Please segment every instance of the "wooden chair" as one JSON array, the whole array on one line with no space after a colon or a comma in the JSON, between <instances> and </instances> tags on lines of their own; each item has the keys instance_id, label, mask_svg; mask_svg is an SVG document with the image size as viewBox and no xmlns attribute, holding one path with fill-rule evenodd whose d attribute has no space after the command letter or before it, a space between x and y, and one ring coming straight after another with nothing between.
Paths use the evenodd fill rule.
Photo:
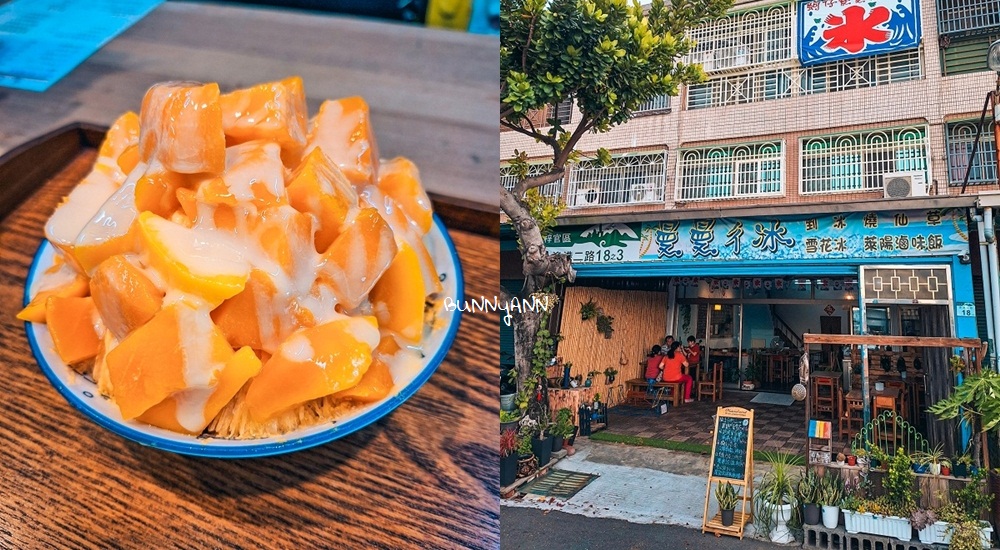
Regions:
<instances>
[{"instance_id":1,"label":"wooden chair","mask_svg":"<svg viewBox=\"0 0 1000 550\"><path fill-rule=\"evenodd\" d=\"M829 378L821 378L817 377L812 379L813 389L813 413L817 418L821 415L827 415L832 420L837 418L837 408L836 404L837 396L837 386L833 379Z\"/></svg>"},{"instance_id":2,"label":"wooden chair","mask_svg":"<svg viewBox=\"0 0 1000 550\"><path fill-rule=\"evenodd\" d=\"M840 437L850 440L863 428L863 402L860 398L856 399L850 398L840 390L842 407L843 412L840 418Z\"/></svg>"},{"instance_id":3,"label":"wooden chair","mask_svg":"<svg viewBox=\"0 0 1000 550\"><path fill-rule=\"evenodd\" d=\"M700 401L704 395L711 395L713 402L722 398L722 376L723 362L716 362L712 367L710 376L706 376L705 378L698 382L697 388L698 400Z\"/></svg>"},{"instance_id":4,"label":"wooden chair","mask_svg":"<svg viewBox=\"0 0 1000 550\"><path fill-rule=\"evenodd\" d=\"M884 431L879 429L875 439L890 442L895 446L899 438L896 421L896 417L891 414L885 423ZM874 399L874 404L872 414L872 419L877 418L884 412L891 411L895 414L897 405L896 400L890 397L876 395Z\"/></svg>"}]
</instances>

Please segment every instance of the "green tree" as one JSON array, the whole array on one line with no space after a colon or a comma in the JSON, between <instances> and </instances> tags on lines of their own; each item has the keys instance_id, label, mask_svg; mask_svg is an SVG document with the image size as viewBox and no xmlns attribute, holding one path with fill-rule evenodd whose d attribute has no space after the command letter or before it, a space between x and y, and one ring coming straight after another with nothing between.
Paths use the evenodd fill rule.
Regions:
<instances>
[{"instance_id":1,"label":"green tree","mask_svg":"<svg viewBox=\"0 0 1000 550\"><path fill-rule=\"evenodd\" d=\"M532 190L563 177L567 166L581 157L576 148L580 139L589 132L602 133L629 120L641 104L663 94L677 95L679 85L704 81L701 65L681 63L680 59L695 45L685 34L690 27L720 17L731 4L731 0L656 0L644 8L639 3L622 0L501 0L501 43L500 48L501 126L525 135L551 148L553 165L547 172L529 177L524 153L516 153L511 161L519 177L512 192L500 186L501 207L510 220L517 235L525 282L521 298L534 294L555 280L573 280L576 276L568 255L548 253L536 215L553 209L540 208ZM515 362L522 388L530 375L535 338L542 318L537 311L514 312ZM570 128L551 118L546 126L535 126L529 115L570 99L574 101L580 119ZM603 162L610 162L610 154L601 148L596 155ZM505 301L513 298L502 289Z\"/></svg>"},{"instance_id":2,"label":"green tree","mask_svg":"<svg viewBox=\"0 0 1000 550\"><path fill-rule=\"evenodd\" d=\"M975 464L980 465L980 438L977 432L986 432L997 429L1000 424L1000 374L989 370L983 370L982 372L965 377L962 385L955 387L950 396L929 407L929 411L939 418L947 420L960 417L972 427L974 432L972 440L972 456Z\"/></svg>"}]
</instances>

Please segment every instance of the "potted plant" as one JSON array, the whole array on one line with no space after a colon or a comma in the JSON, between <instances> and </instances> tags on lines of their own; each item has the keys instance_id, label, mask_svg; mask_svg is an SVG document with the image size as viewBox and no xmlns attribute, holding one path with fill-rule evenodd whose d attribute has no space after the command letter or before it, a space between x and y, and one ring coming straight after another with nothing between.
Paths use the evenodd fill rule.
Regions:
<instances>
[{"instance_id":1,"label":"potted plant","mask_svg":"<svg viewBox=\"0 0 1000 550\"><path fill-rule=\"evenodd\" d=\"M508 486L514 482L516 478L518 467L518 438L515 429L506 429L501 432L499 449L501 458L500 465L500 486L504 487Z\"/></svg>"},{"instance_id":2,"label":"potted plant","mask_svg":"<svg viewBox=\"0 0 1000 550\"><path fill-rule=\"evenodd\" d=\"M500 426L501 434L506 430L510 429L511 430L517 431L518 424L522 417L522 414L520 410L508 411L504 410L500 410L499 414L500 418Z\"/></svg>"},{"instance_id":3,"label":"potted plant","mask_svg":"<svg viewBox=\"0 0 1000 550\"><path fill-rule=\"evenodd\" d=\"M803 507L803 523L809 525L814 525L820 523L820 509L819 504L820 482L820 478L814 470L809 470L799 478L796 490L798 499Z\"/></svg>"},{"instance_id":4,"label":"potted plant","mask_svg":"<svg viewBox=\"0 0 1000 550\"><path fill-rule=\"evenodd\" d=\"M913 457L914 463L923 466L926 471L928 468L932 475L941 475L941 464L944 460L944 455L943 444L939 444L930 451L922 451L915 453ZM918 474L921 471L917 470Z\"/></svg>"},{"instance_id":5,"label":"potted plant","mask_svg":"<svg viewBox=\"0 0 1000 550\"><path fill-rule=\"evenodd\" d=\"M918 533L918 537L921 542L925 544L933 544L937 541L935 535L937 530L934 525L939 522L935 511L921 508L917 508L911 513L910 520L911 525Z\"/></svg>"},{"instance_id":6,"label":"potted plant","mask_svg":"<svg viewBox=\"0 0 1000 550\"><path fill-rule=\"evenodd\" d=\"M500 394L501 410L508 411L514 410L516 406L517 388L517 370L513 368L509 368L501 373Z\"/></svg>"},{"instance_id":7,"label":"potted plant","mask_svg":"<svg viewBox=\"0 0 1000 550\"><path fill-rule=\"evenodd\" d=\"M561 408L556 413L556 421L550 431L553 437L552 447L554 451L562 450L566 439L573 435L575 426L572 421L572 411L568 408Z\"/></svg>"},{"instance_id":8,"label":"potted plant","mask_svg":"<svg viewBox=\"0 0 1000 550\"><path fill-rule=\"evenodd\" d=\"M836 457L836 461L835 461L838 466L843 466L845 463L846 458L847 458L844 453L840 452L841 453L837 453Z\"/></svg>"},{"instance_id":9,"label":"potted plant","mask_svg":"<svg viewBox=\"0 0 1000 550\"><path fill-rule=\"evenodd\" d=\"M854 454L848 454L846 457L846 464L850 466L855 466L857 463L857 456Z\"/></svg>"},{"instance_id":10,"label":"potted plant","mask_svg":"<svg viewBox=\"0 0 1000 550\"><path fill-rule=\"evenodd\" d=\"M952 462L953 468L953 476L963 478L968 477L969 473L969 468L972 463L972 457L966 453L965 454L959 455L953 458Z\"/></svg>"},{"instance_id":11,"label":"potted plant","mask_svg":"<svg viewBox=\"0 0 1000 550\"><path fill-rule=\"evenodd\" d=\"M615 381L616 375L620 372L612 367L607 367L604 371L604 376L605 374L607 384L611 384Z\"/></svg>"},{"instance_id":12,"label":"potted plant","mask_svg":"<svg viewBox=\"0 0 1000 550\"><path fill-rule=\"evenodd\" d=\"M738 501L739 496L734 487L729 481L717 483L715 494L720 509L722 526L732 526L734 518L734 511Z\"/></svg>"},{"instance_id":13,"label":"potted plant","mask_svg":"<svg viewBox=\"0 0 1000 550\"><path fill-rule=\"evenodd\" d=\"M951 464L950 460L946 459L942 459L940 463L940 475L945 476L951 476Z\"/></svg>"},{"instance_id":14,"label":"potted plant","mask_svg":"<svg viewBox=\"0 0 1000 550\"><path fill-rule=\"evenodd\" d=\"M530 434L518 432L518 445L517 449L518 453L517 477L525 477L531 475L537 470L538 464L537 458L532 454L532 438Z\"/></svg>"},{"instance_id":15,"label":"potted plant","mask_svg":"<svg viewBox=\"0 0 1000 550\"><path fill-rule=\"evenodd\" d=\"M792 469L794 465L793 460L789 455L772 452L763 452L764 460L771 463L771 469L762 476L754 496L754 518L757 529L762 535L769 536L771 541L780 544L786 544L795 540L786 523L792 518L792 513L795 503L795 479Z\"/></svg>"},{"instance_id":16,"label":"potted plant","mask_svg":"<svg viewBox=\"0 0 1000 550\"><path fill-rule=\"evenodd\" d=\"M535 422L533 426L529 431L532 437L531 441L532 451L538 461L539 468L544 468L551 461L552 444L550 435L547 433L548 425L547 419L543 412L543 417L541 421Z\"/></svg>"},{"instance_id":17,"label":"potted plant","mask_svg":"<svg viewBox=\"0 0 1000 550\"><path fill-rule=\"evenodd\" d=\"M936 510L936 521L927 523L918 533L920 540L926 544L949 544L952 550L977 550L991 547L992 527L988 522L978 520L978 517L969 517L963 507L956 502L947 502Z\"/></svg>"},{"instance_id":18,"label":"potted plant","mask_svg":"<svg viewBox=\"0 0 1000 550\"><path fill-rule=\"evenodd\" d=\"M589 371L587 374L587 378L584 384L585 387L591 387L593 383L593 377L602 372L600 371L595 370L593 371Z\"/></svg>"},{"instance_id":19,"label":"potted plant","mask_svg":"<svg viewBox=\"0 0 1000 550\"><path fill-rule=\"evenodd\" d=\"M840 504L844 497L844 482L840 476L829 471L820 481L818 492L818 502L822 507L822 519L824 527L829 529L833 529L837 527L839 523L840 511Z\"/></svg>"},{"instance_id":20,"label":"potted plant","mask_svg":"<svg viewBox=\"0 0 1000 550\"><path fill-rule=\"evenodd\" d=\"M890 460L886 459L887 473L882 482L885 495L873 500L858 495L867 494L867 490L856 490L850 499L846 498L842 503L845 519L845 529L850 533L857 533L861 532L894 537L900 540L909 541L911 537L910 516L915 507L915 493L913 486L915 475L911 467L910 457L899 448Z\"/></svg>"}]
</instances>

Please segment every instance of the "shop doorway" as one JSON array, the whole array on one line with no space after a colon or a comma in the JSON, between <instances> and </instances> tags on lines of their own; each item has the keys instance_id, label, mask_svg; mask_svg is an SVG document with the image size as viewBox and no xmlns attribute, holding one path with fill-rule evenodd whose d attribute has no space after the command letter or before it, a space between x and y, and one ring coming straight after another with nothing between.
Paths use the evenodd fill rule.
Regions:
<instances>
[{"instance_id":1,"label":"shop doorway","mask_svg":"<svg viewBox=\"0 0 1000 550\"><path fill-rule=\"evenodd\" d=\"M843 334L843 325L841 316L825 316L820 318L820 334L831 334L838 335ZM822 345L822 362L835 367L835 370L840 370L842 357L840 350L840 346L832 345Z\"/></svg>"}]
</instances>

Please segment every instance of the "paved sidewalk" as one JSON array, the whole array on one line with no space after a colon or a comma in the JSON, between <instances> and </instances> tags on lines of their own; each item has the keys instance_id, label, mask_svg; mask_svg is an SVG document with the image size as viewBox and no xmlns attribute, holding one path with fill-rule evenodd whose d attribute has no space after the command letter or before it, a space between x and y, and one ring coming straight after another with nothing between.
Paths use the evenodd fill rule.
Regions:
<instances>
[{"instance_id":1,"label":"paved sidewalk","mask_svg":"<svg viewBox=\"0 0 1000 550\"><path fill-rule=\"evenodd\" d=\"M632 523L677 525L697 529L701 528L707 480L708 456L655 448L597 442L578 438L576 455L564 459L555 465L556 469L601 475L569 500L526 495L520 500L501 500L502 506L554 510L583 516L624 520ZM714 516L717 507L712 497L708 512ZM753 525L747 527L747 536L753 536Z\"/></svg>"}]
</instances>

